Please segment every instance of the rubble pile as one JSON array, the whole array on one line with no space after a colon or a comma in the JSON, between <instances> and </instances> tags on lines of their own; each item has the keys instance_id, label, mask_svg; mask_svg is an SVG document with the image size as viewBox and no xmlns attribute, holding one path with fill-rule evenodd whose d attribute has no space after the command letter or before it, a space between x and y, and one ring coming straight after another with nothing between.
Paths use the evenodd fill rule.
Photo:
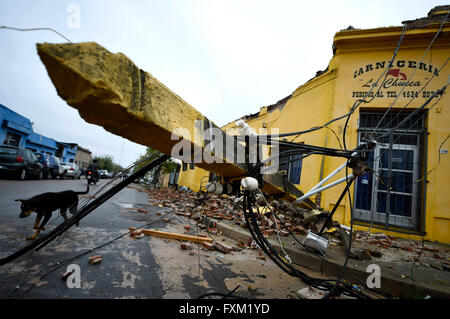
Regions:
<instances>
[{"instance_id":1,"label":"rubble pile","mask_svg":"<svg viewBox=\"0 0 450 319\"><path fill-rule=\"evenodd\" d=\"M236 196L208 194L206 200L204 194L196 193L169 187L148 189L137 188L129 186L139 191L147 192L149 196L149 203L155 206L170 208L177 214L197 221L198 227L213 235L221 235L214 220L222 221L238 225L243 228L247 227L242 209L242 199ZM448 271L450 267L450 250L446 247L433 247L426 243L423 250L420 242L405 240L381 233L368 233L367 231L353 230L353 247L349 257L358 260L382 259L394 258L404 262L410 262L415 261L420 265ZM276 235L278 226L278 234L285 237L291 234L298 236L306 235L307 230L320 231L326 222L329 215L329 211L310 210L304 209L283 200L269 200L270 210L267 206L265 199L259 196L253 206L259 211L256 217L263 235L268 236ZM331 221L326 225L324 234L329 240L330 246L341 246L343 250L348 246L349 234L339 223ZM203 246L207 250L214 250L227 253L245 248L259 249L255 243L251 241L245 243L240 241L236 246L225 248L216 242ZM189 231L191 226L185 225L185 231ZM276 214L276 224L273 216L272 211Z\"/></svg>"},{"instance_id":2,"label":"rubble pile","mask_svg":"<svg viewBox=\"0 0 450 319\"><path fill-rule=\"evenodd\" d=\"M242 203L240 198L235 196L208 194L208 198L204 200L204 195L187 191L183 191L167 187L165 188L157 188L147 191L150 197L149 202L156 206L172 208L175 213L198 220L203 216L220 220L227 220L246 229L246 224L242 208ZM299 235L305 234L307 229L318 231L322 228L328 216L329 212L323 211L303 209L284 201L270 200L269 204L273 212L276 213L279 230L281 236L288 236L289 232ZM276 225L270 210L264 201L261 197L257 202L258 209L261 214L257 214L257 219L262 231L264 235L270 236L276 233ZM328 228L339 225L335 223L334 225L328 225Z\"/></svg>"},{"instance_id":3,"label":"rubble pile","mask_svg":"<svg viewBox=\"0 0 450 319\"><path fill-rule=\"evenodd\" d=\"M423 245L423 250L422 247L422 243L420 242L409 240L404 240L382 233L369 234L368 232L358 230L353 233L353 240L357 245L366 247L365 252L369 251L371 255L378 258L383 256L383 253L389 253L389 259L392 259L392 255L395 254L400 261L409 262L415 262L419 265L429 268L431 267L436 269L450 271L450 248L438 245L432 247L428 243Z\"/></svg>"}]
</instances>

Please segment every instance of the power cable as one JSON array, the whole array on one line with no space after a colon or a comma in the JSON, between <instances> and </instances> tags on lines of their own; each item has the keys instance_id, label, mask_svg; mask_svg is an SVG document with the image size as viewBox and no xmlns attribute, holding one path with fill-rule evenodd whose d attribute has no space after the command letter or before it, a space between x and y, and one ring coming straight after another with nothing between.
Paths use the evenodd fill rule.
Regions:
<instances>
[{"instance_id":1,"label":"power cable","mask_svg":"<svg viewBox=\"0 0 450 319\"><path fill-rule=\"evenodd\" d=\"M49 233L44 236L38 238L32 243L4 258L0 259L0 266L8 263L26 253L32 250L38 251L44 247L75 224L109 199L136 179L141 177L149 170L171 157L167 155L162 155L136 172L135 172L110 189L105 192L77 212L77 214L72 216L67 222L59 225Z\"/></svg>"},{"instance_id":2,"label":"power cable","mask_svg":"<svg viewBox=\"0 0 450 319\"><path fill-rule=\"evenodd\" d=\"M69 43L73 43L70 40L59 32L53 29L48 27L38 28L20 28L5 26L0 26L0 29L7 29L17 31L43 31L41 30L51 31L57 34L63 38Z\"/></svg>"},{"instance_id":3,"label":"power cable","mask_svg":"<svg viewBox=\"0 0 450 319\"><path fill-rule=\"evenodd\" d=\"M411 75L409 80L405 83L409 83L415 74L419 66L422 62L423 60L426 56L429 50L441 32L446 20L450 13L450 11L449 11L441 22L440 27L431 42L430 42L421 59L417 64L416 67ZM380 124L381 124L385 117L389 112L400 96L403 91L407 86L408 85L404 85L399 92L394 100L391 104L388 109L383 115L382 117L373 131L371 135L377 130Z\"/></svg>"},{"instance_id":4,"label":"power cable","mask_svg":"<svg viewBox=\"0 0 450 319\"><path fill-rule=\"evenodd\" d=\"M7 294L5 298L8 298L15 292L28 282L38 277L43 277L56 270L68 263L78 259L94 251L104 247L131 233L131 231L122 234L114 238L113 239L95 247L77 255L71 257L62 261L59 261L49 266L42 269L35 274L22 281L13 289ZM136 230L141 228L150 226L162 220L163 216L157 220L153 222L145 224L135 228Z\"/></svg>"}]
</instances>

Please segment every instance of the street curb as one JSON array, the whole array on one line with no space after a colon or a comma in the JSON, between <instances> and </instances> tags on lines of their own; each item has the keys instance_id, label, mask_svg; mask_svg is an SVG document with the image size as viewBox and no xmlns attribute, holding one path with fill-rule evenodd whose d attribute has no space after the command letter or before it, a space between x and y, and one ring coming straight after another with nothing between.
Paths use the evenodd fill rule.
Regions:
<instances>
[{"instance_id":1,"label":"street curb","mask_svg":"<svg viewBox=\"0 0 450 319\"><path fill-rule=\"evenodd\" d=\"M386 295L406 298L410 298L414 295L421 295L424 297L428 295L433 298L446 299L450 299L450 291L442 287L438 287L425 283L416 281L414 286L410 279L399 279L391 275L382 272L381 279L381 288L373 291ZM338 277L342 271L343 265L337 263L333 261L326 261L314 254L310 252L286 246L284 249L291 259L293 263L307 268L317 272L332 276ZM216 224L216 228L221 231L224 236L240 241L246 242L252 237L249 231L241 227L228 225L212 218L205 218ZM370 274L348 264L346 271L343 276L343 279L353 282L357 280L365 283ZM279 243L269 239L272 246L278 250L280 249Z\"/></svg>"}]
</instances>

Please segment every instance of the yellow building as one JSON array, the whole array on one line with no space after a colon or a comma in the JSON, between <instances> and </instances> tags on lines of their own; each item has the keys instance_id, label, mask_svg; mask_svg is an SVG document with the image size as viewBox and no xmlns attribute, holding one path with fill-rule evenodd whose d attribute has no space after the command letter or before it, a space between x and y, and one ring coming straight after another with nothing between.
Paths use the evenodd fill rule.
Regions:
<instances>
[{"instance_id":1,"label":"yellow building","mask_svg":"<svg viewBox=\"0 0 450 319\"><path fill-rule=\"evenodd\" d=\"M242 117L254 130L278 128L281 133L295 132L322 125L349 112L358 99L362 99L370 91L365 103L361 103L351 116L345 133L346 149L353 149L366 137L372 134L379 143L370 157L369 164L376 174L368 173L357 179L351 190L355 228L367 230L371 224L373 229L398 236L419 239L422 234L426 240L450 243L450 199L448 186L450 166L447 151L450 141L445 139L450 135L449 89L442 95L437 96L421 111L402 124L403 120L420 107L438 90L446 84L449 78L450 32L449 6L440 6L431 10L427 17L402 23L407 27L391 27L361 30L350 27L335 34L333 42L333 56L326 70L317 72L315 77L299 87L289 96L270 106L262 107L258 113ZM290 180L304 192L310 189L344 162L342 158L313 156L304 159L295 166L295 161L286 169ZM345 118L329 124L327 128L287 139L314 145L340 149L343 143ZM197 168L180 173L179 184L198 191L202 176L208 176L209 172ZM330 211L346 185L341 184L323 192L315 198L320 207ZM350 224L350 200L345 196L335 215L334 219L344 224ZM399 41L403 37L391 69L387 66ZM330 181L346 176L343 170ZM401 124L394 133L388 134L397 124ZM235 122L227 124L224 129L235 126ZM391 138L392 151L388 150ZM391 190L386 186L391 180Z\"/></svg>"}]
</instances>

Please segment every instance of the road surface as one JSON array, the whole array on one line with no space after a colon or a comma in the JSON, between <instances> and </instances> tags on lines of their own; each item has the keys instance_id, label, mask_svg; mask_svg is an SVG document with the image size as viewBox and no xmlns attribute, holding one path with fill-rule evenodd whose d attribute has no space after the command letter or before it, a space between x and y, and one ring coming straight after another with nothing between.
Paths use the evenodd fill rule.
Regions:
<instances>
[{"instance_id":1,"label":"road surface","mask_svg":"<svg viewBox=\"0 0 450 319\"><path fill-rule=\"evenodd\" d=\"M73 227L60 237L39 252L31 252L6 265L0 267L0 298L76 298L196 298L204 293L217 292L225 294L239 286L235 294L250 298L290 298L296 296L295 292L306 286L299 279L288 276L269 260L257 259L257 251L248 249L230 254L222 254L215 252L209 252L194 244L194 250L181 250L178 241L147 237L136 239L127 235L100 249L90 253L72 262L80 267L80 288L69 288L60 276L66 272L66 265L43 276L38 276L7 296L17 285L45 268L91 249L127 232L130 226L137 227L148 224L147 228L184 233L183 225L189 225L189 221L184 217L173 214L170 209L151 205L148 200L148 194L138 191L133 188L125 188L81 221L80 227ZM69 190L81 191L86 189L86 180L33 180L19 181L1 179L0 187L0 257L4 257L30 242L24 239L33 232L34 214L24 220L19 218L20 204L14 199L26 199L41 192ZM104 258L99 265L89 264L88 257L100 254ZM54 226L62 220L55 211L49 225L54 221ZM92 195L108 181L102 179L100 184L90 190ZM196 235L198 229L191 220L191 235ZM80 198L80 206L92 199ZM148 209L148 213L138 212L136 208ZM171 218L171 223L162 222L161 218ZM236 244L227 238L226 242L230 245ZM225 240L217 236L217 240Z\"/></svg>"}]
</instances>

